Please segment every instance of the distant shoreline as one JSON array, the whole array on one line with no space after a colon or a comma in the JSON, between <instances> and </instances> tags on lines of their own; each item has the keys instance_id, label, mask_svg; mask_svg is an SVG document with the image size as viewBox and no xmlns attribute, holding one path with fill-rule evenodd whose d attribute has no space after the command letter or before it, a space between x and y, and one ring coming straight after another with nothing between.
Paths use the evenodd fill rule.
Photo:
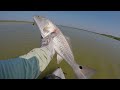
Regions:
<instances>
[{"instance_id":1,"label":"distant shoreline","mask_svg":"<svg viewBox=\"0 0 120 90\"><path fill-rule=\"evenodd\" d=\"M23 22L30 23L34 23L31 21L24 21L12 20L0 20L0 22Z\"/></svg>"},{"instance_id":2,"label":"distant shoreline","mask_svg":"<svg viewBox=\"0 0 120 90\"><path fill-rule=\"evenodd\" d=\"M67 26L61 25L57 25L60 26L67 27L77 29L89 32L97 34L111 38L116 40L120 41L120 37L118 37L106 34L102 34L95 32L94 32L87 30L74 27ZM20 22L29 23L33 23L35 22L29 21L24 21L12 20L0 20L0 22Z\"/></svg>"},{"instance_id":3,"label":"distant shoreline","mask_svg":"<svg viewBox=\"0 0 120 90\"><path fill-rule=\"evenodd\" d=\"M82 30L88 32L94 33L97 34L111 38L116 40L120 41L120 37L112 36L113 35L103 34L99 33L90 31L89 30L81 29L73 27L68 26L58 25L60 26L72 28Z\"/></svg>"}]
</instances>

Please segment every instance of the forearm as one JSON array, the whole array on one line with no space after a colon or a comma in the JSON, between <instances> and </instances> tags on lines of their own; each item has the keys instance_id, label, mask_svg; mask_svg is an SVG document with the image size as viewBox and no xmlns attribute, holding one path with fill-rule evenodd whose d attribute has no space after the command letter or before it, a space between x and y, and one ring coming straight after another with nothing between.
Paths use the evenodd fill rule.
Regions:
<instances>
[{"instance_id":1,"label":"forearm","mask_svg":"<svg viewBox=\"0 0 120 90\"><path fill-rule=\"evenodd\" d=\"M37 78L38 74L40 74L40 72L38 66L39 66L38 63L37 59L34 57L28 60L21 58L17 58L5 60L1 60L0 63L0 79L28 79Z\"/></svg>"},{"instance_id":2,"label":"forearm","mask_svg":"<svg viewBox=\"0 0 120 90\"><path fill-rule=\"evenodd\" d=\"M17 58L5 60L0 60L0 79L32 79L37 78L40 74L46 67L49 63L53 56L51 52L49 51L47 47L43 47L41 48L36 48L32 50L28 53L24 55L20 56Z\"/></svg>"},{"instance_id":3,"label":"forearm","mask_svg":"<svg viewBox=\"0 0 120 90\"><path fill-rule=\"evenodd\" d=\"M49 48L45 46L45 47L40 48L36 48L32 50L28 53L24 55L20 56L20 58L23 58L28 60L33 57L37 57L36 58L38 61L39 66L39 70L42 72L44 70L51 60L55 52L50 50L49 49Z\"/></svg>"}]
</instances>

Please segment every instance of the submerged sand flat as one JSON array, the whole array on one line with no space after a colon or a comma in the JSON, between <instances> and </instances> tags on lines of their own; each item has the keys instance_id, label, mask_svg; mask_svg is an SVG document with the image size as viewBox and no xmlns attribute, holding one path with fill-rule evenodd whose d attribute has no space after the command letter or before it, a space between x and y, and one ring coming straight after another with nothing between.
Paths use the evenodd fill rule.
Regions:
<instances>
[{"instance_id":1,"label":"submerged sand flat","mask_svg":"<svg viewBox=\"0 0 120 90\"><path fill-rule=\"evenodd\" d=\"M59 26L59 27L62 31L64 35L68 36L71 38L72 48L75 58L75 59L79 64L90 67L96 69L96 74L91 78L96 79L104 79L102 78L108 79L110 78L115 79L119 78L120 80L120 69L119 71L120 65L120 41L115 40L111 38L97 34L90 32L89 32L75 28L67 27L63 26ZM35 24L33 27L32 23L20 22L0 22L0 57L1 61L3 59L13 58L24 54L30 51L31 49L40 47L40 32L37 26ZM43 73L42 73L40 78L47 74L52 73L58 66L61 67L66 74L65 73L66 78L71 78L69 79L75 78L74 74L72 70L68 64L64 61L62 61L60 65L57 65L56 62L56 56L54 56L54 58L52 61Z\"/></svg>"}]
</instances>

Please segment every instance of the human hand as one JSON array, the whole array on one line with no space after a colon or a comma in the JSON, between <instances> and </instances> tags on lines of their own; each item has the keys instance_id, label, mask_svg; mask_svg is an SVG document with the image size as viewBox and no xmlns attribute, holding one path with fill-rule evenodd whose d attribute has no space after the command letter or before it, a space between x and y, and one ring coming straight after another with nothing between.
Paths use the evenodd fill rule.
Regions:
<instances>
[{"instance_id":1,"label":"human hand","mask_svg":"<svg viewBox=\"0 0 120 90\"><path fill-rule=\"evenodd\" d=\"M50 52L52 56L56 53L55 52L53 45L54 47L53 43L53 39L56 35L57 34L53 32L53 33L50 34L44 38L40 37L42 38L41 43L41 47L47 47L47 48Z\"/></svg>"}]
</instances>

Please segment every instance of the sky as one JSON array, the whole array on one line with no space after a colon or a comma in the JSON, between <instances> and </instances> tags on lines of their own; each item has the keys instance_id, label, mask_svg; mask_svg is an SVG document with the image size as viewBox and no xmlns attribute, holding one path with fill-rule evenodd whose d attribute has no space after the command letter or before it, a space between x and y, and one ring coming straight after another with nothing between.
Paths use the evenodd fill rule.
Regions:
<instances>
[{"instance_id":1,"label":"sky","mask_svg":"<svg viewBox=\"0 0 120 90\"><path fill-rule=\"evenodd\" d=\"M36 16L40 15L38 16L43 16L51 20L54 24L59 25L69 26L78 28L99 33L108 34L115 36L120 37L120 11L0 11L0 20L18 20L33 21L33 16L38 15Z\"/></svg>"}]
</instances>

